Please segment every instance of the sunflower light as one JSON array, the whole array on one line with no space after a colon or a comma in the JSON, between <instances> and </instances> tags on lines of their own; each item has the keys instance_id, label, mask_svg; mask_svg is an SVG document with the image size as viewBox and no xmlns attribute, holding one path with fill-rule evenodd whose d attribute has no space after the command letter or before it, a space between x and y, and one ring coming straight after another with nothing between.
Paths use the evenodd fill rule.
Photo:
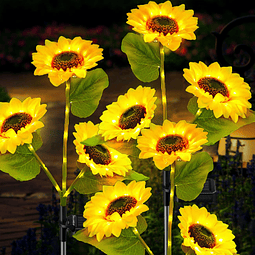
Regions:
<instances>
[{"instance_id":1,"label":"sunflower light","mask_svg":"<svg viewBox=\"0 0 255 255\"><path fill-rule=\"evenodd\" d=\"M41 98L32 99L29 97L22 102L18 99L14 98L8 103L0 103L0 112L1 110L0 119L0 127L1 125L0 134L0 152L4 155L7 151L13 154L15 153L17 146L31 143L33 138L33 132L43 127L44 125L40 120L46 112L46 104L40 105Z\"/></svg>"},{"instance_id":2,"label":"sunflower light","mask_svg":"<svg viewBox=\"0 0 255 255\"><path fill-rule=\"evenodd\" d=\"M209 213L205 207L199 208L195 205L190 206L186 206L180 209L181 216L178 216L180 222L178 226L180 227L182 237L184 238L183 245L185 248L189 248L198 252L202 254L213 254L211 253L220 254L236 254L235 244L233 240L234 238L232 231L227 228L229 226L218 220L217 219L216 215ZM201 219L198 223L197 218Z\"/></svg>"},{"instance_id":3,"label":"sunflower light","mask_svg":"<svg viewBox=\"0 0 255 255\"><path fill-rule=\"evenodd\" d=\"M116 137L117 141L121 141L125 140L136 139L139 134L139 131L144 128L149 126L151 120L154 116L154 111L156 107L155 103L156 97L154 98L155 90L148 87L139 86L135 89L129 89L125 95L119 96L118 100L107 106L107 110L103 112L102 116L100 118L101 122L99 126L99 132L106 140L110 140Z\"/></svg>"},{"instance_id":4,"label":"sunflower light","mask_svg":"<svg viewBox=\"0 0 255 255\"><path fill-rule=\"evenodd\" d=\"M57 42L52 42L48 40L45 41L45 46L39 45L37 47L37 52L33 54L33 64L36 68L34 74L37 75L41 75L48 74L49 78L51 82L54 86L58 86L67 80L74 75L81 78L85 78L88 69L94 68L97 64L96 62L103 59L102 53L102 49L99 48L98 45L94 44L90 41L84 40L80 37L76 37L72 40L66 38L61 36Z\"/></svg>"},{"instance_id":5,"label":"sunflower light","mask_svg":"<svg viewBox=\"0 0 255 255\"><path fill-rule=\"evenodd\" d=\"M93 245L108 255L124 255L131 254L144 255L145 251L152 255L153 252L141 236L148 226L142 214L150 209L146 203L153 193L151 188L146 186L148 177L139 172L139 167L133 164L132 159L136 158L142 160L151 158L159 173L163 175L164 217L164 255L172 255L172 228L175 196L185 201L192 201L202 192L208 173L213 170L213 160L207 152L201 151L204 145L213 145L223 137L243 126L255 121L255 115L248 100L251 98L250 87L239 74L233 73L231 67L222 67L216 62L208 66L202 62L192 62L183 70L185 78L190 85L185 90L195 96L189 101L188 109L194 116L194 120L190 123L183 119L176 123L167 118L167 98L164 67L165 63L165 51L175 51L181 46L182 39L195 40L198 21L193 10L185 10L184 4L174 7L169 0L159 4L150 0L148 4L140 5L127 14L127 22L136 33L129 33L123 38L121 49L126 54L133 72L141 82L150 82L159 78L161 86L162 124L153 124L156 105L155 89L148 86L140 85L135 88L129 88L125 94L119 96L116 102L108 105L100 117L100 123L96 124L90 121L78 123L74 127L74 144L77 155L77 165L80 171L77 177L67 186L67 168L68 164L67 149L70 113L80 118L89 118L97 108L104 89L109 86L108 75L100 68L93 69L103 57L102 49L90 41L77 37L71 39L60 36L57 42L45 41L45 45L38 45L32 56L32 63L36 68L33 75L48 75L50 82L55 86L66 85L65 95L66 99L63 144L62 185L59 185L37 153L42 144L39 130L45 126L40 119L46 114L46 105L41 103L41 99L28 97L22 102L16 98L7 103L0 103L0 169L19 181L27 181L36 177L42 168L60 196L60 209L61 255L66 254L67 229L68 225L66 208L67 198L74 189L82 194L90 194L91 199L85 204L83 216L85 220L81 229L72 236L78 240ZM183 239L182 250L186 255L210 254L233 255L237 253L234 237L227 224L217 220L216 214L210 214L206 208L193 205L180 208L179 227Z\"/></svg>"}]
</instances>

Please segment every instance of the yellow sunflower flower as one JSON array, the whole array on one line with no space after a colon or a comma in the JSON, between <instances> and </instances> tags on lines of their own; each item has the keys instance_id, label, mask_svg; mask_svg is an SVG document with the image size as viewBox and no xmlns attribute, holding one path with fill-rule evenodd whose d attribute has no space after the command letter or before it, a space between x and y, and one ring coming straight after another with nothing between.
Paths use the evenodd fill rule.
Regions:
<instances>
[{"instance_id":1,"label":"yellow sunflower flower","mask_svg":"<svg viewBox=\"0 0 255 255\"><path fill-rule=\"evenodd\" d=\"M125 140L136 139L140 132L144 127L148 127L151 121L154 116L154 111L156 107L154 103L157 97L153 97L155 93L155 90L147 87L138 86L136 89L130 88L126 94L119 96L117 102L113 102L112 104L107 106L107 110L103 112L102 116L100 118L102 121L99 127L99 132L107 141L116 137L118 141Z\"/></svg>"},{"instance_id":2,"label":"yellow sunflower flower","mask_svg":"<svg viewBox=\"0 0 255 255\"><path fill-rule=\"evenodd\" d=\"M58 42L52 42L48 40L45 40L45 46L39 44L36 48L37 52L32 54L33 61L32 63L36 68L33 75L41 75L48 74L50 81L54 86L58 86L67 80L74 75L80 78L85 78L88 69L94 68L97 64L96 62L103 59L102 54L102 49L100 49L98 45L92 43L92 41L84 40L80 37L76 37L73 39L68 39L60 35Z\"/></svg>"},{"instance_id":3,"label":"yellow sunflower flower","mask_svg":"<svg viewBox=\"0 0 255 255\"><path fill-rule=\"evenodd\" d=\"M131 227L136 227L137 223L137 216L150 209L144 203L148 200L151 195L151 188L145 188L145 181L140 182L132 181L127 185L122 182L118 181L114 186L103 186L103 191L95 194L91 199L85 206L85 210L83 215L86 220L83 226L88 229L89 237L96 235L98 242L102 240L104 236L109 237L112 235L119 237L123 229Z\"/></svg>"},{"instance_id":4,"label":"yellow sunflower flower","mask_svg":"<svg viewBox=\"0 0 255 255\"><path fill-rule=\"evenodd\" d=\"M0 103L0 153L3 154L8 151L13 154L15 153L17 146L22 145L25 143L31 143L33 137L32 133L38 129L43 127L44 125L39 119L43 117L46 112L46 104L40 105L41 98L32 99L29 97L22 102L18 99L14 98L13 97L9 103Z\"/></svg>"},{"instance_id":5,"label":"yellow sunflower flower","mask_svg":"<svg viewBox=\"0 0 255 255\"><path fill-rule=\"evenodd\" d=\"M177 159L179 158L184 161L190 161L191 157L191 153L195 152L201 149L201 145L207 142L206 136L208 132L203 132L203 128L196 128L196 124L190 124L183 120L176 123L165 120L162 126L151 123L150 129L145 129L141 131L142 135L137 138L138 145L137 146L141 151L138 157L144 159L153 157L153 161L158 169L162 170L173 163Z\"/></svg>"},{"instance_id":6,"label":"yellow sunflower flower","mask_svg":"<svg viewBox=\"0 0 255 255\"><path fill-rule=\"evenodd\" d=\"M232 67L222 67L216 62L212 63L211 65L207 66L202 62L196 63L193 62L189 64L190 69L184 69L184 77L191 85L187 87L186 91L192 93L198 98L197 102L199 108L205 108L213 111L216 118L223 116L227 118L231 117L234 122L237 123L239 115L242 119L246 117L247 109L252 107L248 101L251 97L250 87L238 73L232 73Z\"/></svg>"},{"instance_id":7,"label":"yellow sunflower flower","mask_svg":"<svg viewBox=\"0 0 255 255\"><path fill-rule=\"evenodd\" d=\"M233 235L231 230L228 229L228 225L222 222L217 220L217 216L214 214L210 214L205 207L199 208L195 205L191 206L186 206L180 209L181 216L178 216L179 220L180 220L179 227L181 231L181 234L184 239L183 244L185 247L189 247L198 255L232 255L237 253L236 248L235 250L236 245L233 240L235 236Z\"/></svg>"},{"instance_id":8,"label":"yellow sunflower flower","mask_svg":"<svg viewBox=\"0 0 255 255\"><path fill-rule=\"evenodd\" d=\"M148 4L138 5L138 9L132 9L130 13L127 14L128 18L127 24L133 26L133 30L141 34L143 34L145 42L151 42L155 40L159 41L163 45L173 51L178 49L183 39L194 40L196 39L194 32L198 27L197 25L198 21L197 17L193 17L195 11L191 10L185 10L185 5L183 4L179 6L173 7L171 2L169 1L159 4L151 0Z\"/></svg>"},{"instance_id":9,"label":"yellow sunflower flower","mask_svg":"<svg viewBox=\"0 0 255 255\"><path fill-rule=\"evenodd\" d=\"M111 148L105 144L102 144L94 146L84 146L81 142L98 134L98 124L94 125L90 120L88 123L84 123L76 124L75 127L76 133L73 133L75 137L74 143L76 147L76 151L79 156L78 161L87 165L91 170L94 175L98 174L101 176L111 176L111 177L115 174L125 176L128 171L132 169L131 161L126 154L123 154L112 148Z\"/></svg>"}]
</instances>

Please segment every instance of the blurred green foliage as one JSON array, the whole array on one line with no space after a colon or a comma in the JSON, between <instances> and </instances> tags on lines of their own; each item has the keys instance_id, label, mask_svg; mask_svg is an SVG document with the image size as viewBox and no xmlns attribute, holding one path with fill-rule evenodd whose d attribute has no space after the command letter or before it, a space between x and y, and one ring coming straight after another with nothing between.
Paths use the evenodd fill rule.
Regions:
<instances>
[{"instance_id":1,"label":"blurred green foliage","mask_svg":"<svg viewBox=\"0 0 255 255\"><path fill-rule=\"evenodd\" d=\"M7 92L5 88L0 87L0 102L9 102L11 98L10 97Z\"/></svg>"}]
</instances>

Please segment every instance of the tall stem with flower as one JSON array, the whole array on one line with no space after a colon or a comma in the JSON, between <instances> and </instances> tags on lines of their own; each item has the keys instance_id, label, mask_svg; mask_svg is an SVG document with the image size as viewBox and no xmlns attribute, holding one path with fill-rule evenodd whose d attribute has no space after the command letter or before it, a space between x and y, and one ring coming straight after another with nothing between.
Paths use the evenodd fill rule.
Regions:
<instances>
[{"instance_id":1,"label":"tall stem with flower","mask_svg":"<svg viewBox=\"0 0 255 255\"><path fill-rule=\"evenodd\" d=\"M196 23L197 23L196 18L192 18L193 12L191 11L188 15L188 10L185 14L184 5L177 7L172 7L170 0L158 5L154 2L150 1L149 4L145 5L139 10L133 10L128 15L128 24L133 25L133 30L144 34L144 42L152 42L153 40L157 40L159 44L160 68L160 75L161 91L163 114L163 122L168 119L167 112L167 97L165 81L164 60L165 56L164 47L167 47L171 50L175 50L180 46L182 35L183 37L182 31L186 24L192 23L194 25L189 27L189 39L195 39L194 30L197 28ZM165 246L164 244L165 255L172 255L172 228L174 196L174 188L175 166L169 166L171 170L163 169L163 184L169 184L168 180L170 177L170 183L171 187L164 187L163 191L164 193L164 197L165 239ZM180 12L190 18L184 21L181 16ZM169 191L170 189L170 209L169 206L169 199L165 196L169 196ZM146 9L149 12L145 12ZM137 24L139 19L139 25ZM174 143L172 139L172 143Z\"/></svg>"},{"instance_id":2,"label":"tall stem with flower","mask_svg":"<svg viewBox=\"0 0 255 255\"><path fill-rule=\"evenodd\" d=\"M89 43L78 38L71 40L60 37L58 43L54 44L46 40L46 45L37 48L38 53L34 54L34 63L37 67L35 73L40 75L41 71L48 62L40 61L43 59L42 55L52 50L54 51L53 57L50 68L53 68L49 74L50 81L56 86L59 86L62 82L66 81L66 102L63 141L62 189L60 192L61 218L61 227L64 223L62 222L66 217L66 211L65 209L67 197L74 188L78 189L84 175L91 173L105 179L103 182L111 184L124 177L131 169L131 162L127 156L109 147L102 142L101 139L97 140L98 134L98 125L94 125L92 122L84 123L75 126L77 133L74 133L76 150L79 156L78 160L81 165L86 164L91 170L88 172L85 166L67 190L66 184L67 176L67 149L70 109L75 116L86 118L95 110L96 106L88 107L86 103L83 106L83 100L95 99L89 95L98 89L103 89L108 82L104 73L100 70L95 70L88 73L83 69L85 64L91 67L95 66L95 62L101 59L101 51L96 46ZM125 217L120 225L122 230L124 223L133 228L133 233L141 243L139 247L143 246L149 254L153 254L138 232L144 231L144 226L137 226L137 214L147 210L147 206L141 204L149 198L148 188L145 193L137 198L134 192L127 201L130 201L131 205L125 205L126 199L123 200L123 196L118 197L121 205L123 202L127 209L120 208L120 217L124 211L135 206L133 219L126 222ZM142 106L137 105L129 111L137 111L143 116L145 111L147 114L147 118L150 119L155 107L153 95L156 91L149 89L144 89L140 86L137 90L149 95L148 105L152 108L147 110L146 104ZM108 236L112 234L118 237L122 233L118 230L119 220L114 225L113 232L97 233L97 238L99 242L104 235ZM105 211L104 217L111 218L110 221L114 221L116 214L112 212L117 209L113 200L107 207L113 206L113 211L109 209ZM63 251L65 247L66 230L62 228L61 235L61 245ZM136 182L132 182L133 190L140 189L146 182L137 184L137 188L134 186ZM102 190L101 186L85 191L91 193L95 190ZM125 123L126 119L123 116L123 129L128 128L129 124ZM144 120L142 126L147 125L149 120ZM70 78L74 74L82 78ZM140 129L130 136L138 135ZM91 92L87 92L92 86L94 87ZM74 100L71 109L70 100ZM85 213L84 216L89 219L90 216ZM128 193L123 186L125 193L125 197ZM89 178L95 181L97 177ZM117 186L122 184L116 182ZM116 188L119 194L120 189ZM84 45L79 47L79 43ZM84 99L80 96L84 94ZM107 179L108 176L114 178ZM121 178L113 175L122 176ZM85 80L82 76L86 76ZM146 101L142 100L143 104ZM82 189L81 193L85 192Z\"/></svg>"}]
</instances>

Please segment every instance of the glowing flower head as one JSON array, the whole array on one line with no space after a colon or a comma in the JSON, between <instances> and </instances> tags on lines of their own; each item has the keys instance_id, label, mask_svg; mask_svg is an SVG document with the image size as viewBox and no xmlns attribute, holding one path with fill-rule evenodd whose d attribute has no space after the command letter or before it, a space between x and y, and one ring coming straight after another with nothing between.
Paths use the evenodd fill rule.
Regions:
<instances>
[{"instance_id":1,"label":"glowing flower head","mask_svg":"<svg viewBox=\"0 0 255 255\"><path fill-rule=\"evenodd\" d=\"M17 146L22 145L25 143L31 143L33 137L32 133L38 129L43 127L44 125L39 119L43 117L46 112L46 104L40 105L41 98L32 99L29 97L22 102L18 99L14 98L13 97L9 103L0 103L0 153L4 154L8 151L13 154L16 150Z\"/></svg>"},{"instance_id":2,"label":"glowing flower head","mask_svg":"<svg viewBox=\"0 0 255 255\"><path fill-rule=\"evenodd\" d=\"M214 214L210 214L205 207L199 208L195 205L191 206L186 206L180 209L181 216L178 216L180 222L178 226L180 227L182 237L184 238L183 245L192 249L197 255L201 254L206 255L231 255L236 254L235 244L233 240L234 236L231 230L228 229L228 225L222 222L217 220L217 216Z\"/></svg>"},{"instance_id":3,"label":"glowing flower head","mask_svg":"<svg viewBox=\"0 0 255 255\"><path fill-rule=\"evenodd\" d=\"M136 89L130 88L126 94L119 96L117 102L113 102L112 104L107 106L107 110L103 112L102 116L100 118L102 121L99 127L99 133L107 140L117 137L117 141L125 140L136 139L140 132L144 127L148 127L154 115L154 111L156 107L154 103L157 97L153 97L155 93L155 90L147 87L138 86Z\"/></svg>"},{"instance_id":4,"label":"glowing flower head","mask_svg":"<svg viewBox=\"0 0 255 255\"><path fill-rule=\"evenodd\" d=\"M183 4L179 6L173 7L170 1L159 4L151 0L148 4L140 5L139 4L138 9L132 9L130 14L128 12L128 19L127 24L133 26L133 30L141 34L143 34L145 42L151 42L157 40L163 45L173 51L177 50L181 43L182 39L195 40L196 38L194 31L198 28L197 25L198 19L195 17L193 17L195 11L191 10L185 10L185 5Z\"/></svg>"},{"instance_id":5,"label":"glowing flower head","mask_svg":"<svg viewBox=\"0 0 255 255\"><path fill-rule=\"evenodd\" d=\"M150 129L146 129L142 130L142 135L137 138L138 143L137 147L141 150L139 157L144 159L152 157L155 164L158 169L162 170L173 163L177 159L179 158L184 161L190 161L191 157L191 153L195 152L201 149L201 145L207 142L206 136L208 132L203 132L203 129L197 128L195 124L190 124L183 120L176 123L165 120L162 126L153 124L150 125Z\"/></svg>"},{"instance_id":6,"label":"glowing flower head","mask_svg":"<svg viewBox=\"0 0 255 255\"><path fill-rule=\"evenodd\" d=\"M238 117L246 118L247 109L252 107L248 101L251 97L250 86L236 73L232 73L232 67L221 67L217 62L210 64L212 65L206 66L203 62L195 63L193 62L188 65L190 65L190 69L184 69L184 77L191 85L187 87L186 91L192 93L198 98L197 102L199 108L204 108L212 110L216 118L223 116L227 118L231 117L234 122L238 122Z\"/></svg>"},{"instance_id":7,"label":"glowing flower head","mask_svg":"<svg viewBox=\"0 0 255 255\"><path fill-rule=\"evenodd\" d=\"M98 174L101 176L111 176L111 177L115 174L125 176L128 171L132 169L131 161L126 154L123 154L112 148L111 148L105 144L95 145L97 146L89 146L81 144L81 142L98 134L98 124L94 125L90 120L88 123L84 123L76 124L75 127L76 133L73 133L75 137L74 143L76 147L76 151L79 156L78 161L87 165L91 170L94 175Z\"/></svg>"},{"instance_id":8,"label":"glowing flower head","mask_svg":"<svg viewBox=\"0 0 255 255\"><path fill-rule=\"evenodd\" d=\"M94 68L97 64L96 62L103 59L102 54L102 49L100 49L98 45L92 43L92 41L84 40L80 37L76 37L73 39L68 39L60 35L58 42L52 42L48 40L45 40L45 46L39 44L36 48L37 52L32 54L33 61L32 63L36 68L33 75L41 75L48 74L50 81L54 86L58 86L67 80L74 75L80 78L85 78L88 69Z\"/></svg>"},{"instance_id":9,"label":"glowing flower head","mask_svg":"<svg viewBox=\"0 0 255 255\"><path fill-rule=\"evenodd\" d=\"M122 182L118 181L114 186L103 186L103 192L99 192L94 195L91 199L85 206L85 210L83 215L87 220L85 221L83 227L88 228L89 236L91 237L95 235L99 243L104 237L109 237L112 235L119 237L123 229L131 227L136 227L137 223L137 216L149 209L144 203L148 200L151 195L151 188L145 188L145 181L140 182L132 181L127 185Z\"/></svg>"}]
</instances>

